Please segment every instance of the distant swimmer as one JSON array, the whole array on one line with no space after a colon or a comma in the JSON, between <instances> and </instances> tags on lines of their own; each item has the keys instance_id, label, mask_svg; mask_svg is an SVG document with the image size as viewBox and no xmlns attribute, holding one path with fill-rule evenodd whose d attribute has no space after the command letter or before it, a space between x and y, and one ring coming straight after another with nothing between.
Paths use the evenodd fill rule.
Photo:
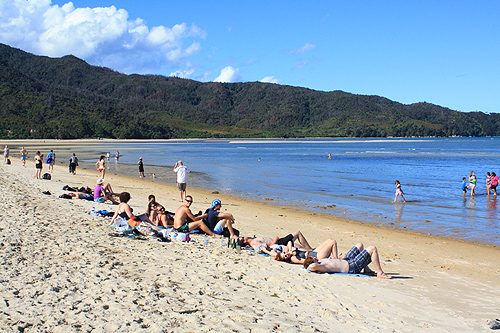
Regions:
<instances>
[{"instance_id":1,"label":"distant swimmer","mask_svg":"<svg viewBox=\"0 0 500 333\"><path fill-rule=\"evenodd\" d=\"M116 161L118 161L121 155L120 155L119 151L116 151L115 158Z\"/></svg>"},{"instance_id":2,"label":"distant swimmer","mask_svg":"<svg viewBox=\"0 0 500 333\"><path fill-rule=\"evenodd\" d=\"M405 203L406 201L403 195L403 191L402 191L400 182L397 179L395 182L397 189L396 188L396 193L395 197L394 202L398 202L397 201L398 196L402 196L401 197Z\"/></svg>"},{"instance_id":3,"label":"distant swimmer","mask_svg":"<svg viewBox=\"0 0 500 333\"><path fill-rule=\"evenodd\" d=\"M331 160L331 153L328 154L328 159Z\"/></svg>"},{"instance_id":4,"label":"distant swimmer","mask_svg":"<svg viewBox=\"0 0 500 333\"><path fill-rule=\"evenodd\" d=\"M261 158L258 158L259 163L261 160Z\"/></svg>"}]
</instances>

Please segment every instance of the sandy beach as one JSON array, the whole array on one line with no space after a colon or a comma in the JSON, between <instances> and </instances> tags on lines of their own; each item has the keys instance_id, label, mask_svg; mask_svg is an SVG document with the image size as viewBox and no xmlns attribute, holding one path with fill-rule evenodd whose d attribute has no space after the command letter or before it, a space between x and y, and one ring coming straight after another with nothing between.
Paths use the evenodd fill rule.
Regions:
<instances>
[{"instance_id":1,"label":"sandy beach","mask_svg":"<svg viewBox=\"0 0 500 333\"><path fill-rule=\"evenodd\" d=\"M67 166L55 166L52 180L36 180L32 158L24 168L18 158L11 158L12 165L1 165L0 218L1 238L0 330L32 332L136 332L294 332L455 332L490 331L487 322L500 317L500 248L379 227L360 223L199 190L188 187L188 193L194 197L192 211L205 210L213 199L221 198L223 209L236 217L235 227L244 235L283 236L300 229L313 247L327 238L337 239L340 252L346 252L357 242L378 246L383 269L394 278L385 280L369 277L308 273L299 266L284 263L247 251L238 252L221 246L221 240L211 238L206 246L202 235L193 235L191 243L162 243L153 238L144 240L110 236L113 232L108 219L89 216L90 208L114 210L115 206L80 200L61 199L63 185L95 187L98 171L79 169L75 176L69 174ZM173 211L180 205L178 192L174 185L108 173L105 180L118 192L127 191L133 195L130 203L136 213L145 211L148 195L153 193L168 210Z\"/></svg>"}]
</instances>

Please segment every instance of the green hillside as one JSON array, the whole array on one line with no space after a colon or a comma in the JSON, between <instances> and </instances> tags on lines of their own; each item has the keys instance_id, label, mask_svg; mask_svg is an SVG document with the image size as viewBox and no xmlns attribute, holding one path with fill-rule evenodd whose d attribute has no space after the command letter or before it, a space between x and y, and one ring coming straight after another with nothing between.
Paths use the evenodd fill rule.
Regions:
<instances>
[{"instance_id":1,"label":"green hillside","mask_svg":"<svg viewBox=\"0 0 500 333\"><path fill-rule=\"evenodd\" d=\"M0 138L56 138L60 139L105 137L112 138L151 138L216 137L326 137L449 136L500 136L500 114L462 113L428 103L405 105L377 96L354 95L340 91L324 92L297 87L255 82L245 83L204 83L191 80L153 75L125 75L106 68L92 66L73 56L54 58L36 56L0 43Z\"/></svg>"}]
</instances>

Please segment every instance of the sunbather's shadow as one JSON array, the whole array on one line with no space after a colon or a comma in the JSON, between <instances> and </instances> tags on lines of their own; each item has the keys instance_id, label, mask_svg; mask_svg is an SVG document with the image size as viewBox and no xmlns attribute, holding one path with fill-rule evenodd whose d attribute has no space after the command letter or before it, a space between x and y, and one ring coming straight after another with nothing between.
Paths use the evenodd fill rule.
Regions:
<instances>
[{"instance_id":1,"label":"sunbather's shadow","mask_svg":"<svg viewBox=\"0 0 500 333\"><path fill-rule=\"evenodd\" d=\"M391 276L391 279L413 279L413 277L409 276L402 276L398 273L385 273L389 276Z\"/></svg>"}]
</instances>

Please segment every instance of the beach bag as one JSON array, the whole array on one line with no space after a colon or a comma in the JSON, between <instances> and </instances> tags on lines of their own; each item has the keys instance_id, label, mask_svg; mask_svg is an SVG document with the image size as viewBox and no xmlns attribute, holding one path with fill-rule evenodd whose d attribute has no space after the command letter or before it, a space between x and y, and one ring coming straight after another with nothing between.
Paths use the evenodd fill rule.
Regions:
<instances>
[{"instance_id":1,"label":"beach bag","mask_svg":"<svg viewBox=\"0 0 500 333\"><path fill-rule=\"evenodd\" d=\"M52 158L51 157L47 157L46 160L46 164L50 164L52 162Z\"/></svg>"},{"instance_id":2,"label":"beach bag","mask_svg":"<svg viewBox=\"0 0 500 333\"><path fill-rule=\"evenodd\" d=\"M134 229L135 228L130 227L130 226L126 220L120 216L118 216L115 220L115 231L121 233L132 233Z\"/></svg>"},{"instance_id":3,"label":"beach bag","mask_svg":"<svg viewBox=\"0 0 500 333\"><path fill-rule=\"evenodd\" d=\"M7 159L7 165L10 165L11 164L11 160L9 159Z\"/></svg>"},{"instance_id":4,"label":"beach bag","mask_svg":"<svg viewBox=\"0 0 500 333\"><path fill-rule=\"evenodd\" d=\"M44 175L43 173L42 179L47 180L51 180L51 175L49 173L45 173Z\"/></svg>"}]
</instances>

